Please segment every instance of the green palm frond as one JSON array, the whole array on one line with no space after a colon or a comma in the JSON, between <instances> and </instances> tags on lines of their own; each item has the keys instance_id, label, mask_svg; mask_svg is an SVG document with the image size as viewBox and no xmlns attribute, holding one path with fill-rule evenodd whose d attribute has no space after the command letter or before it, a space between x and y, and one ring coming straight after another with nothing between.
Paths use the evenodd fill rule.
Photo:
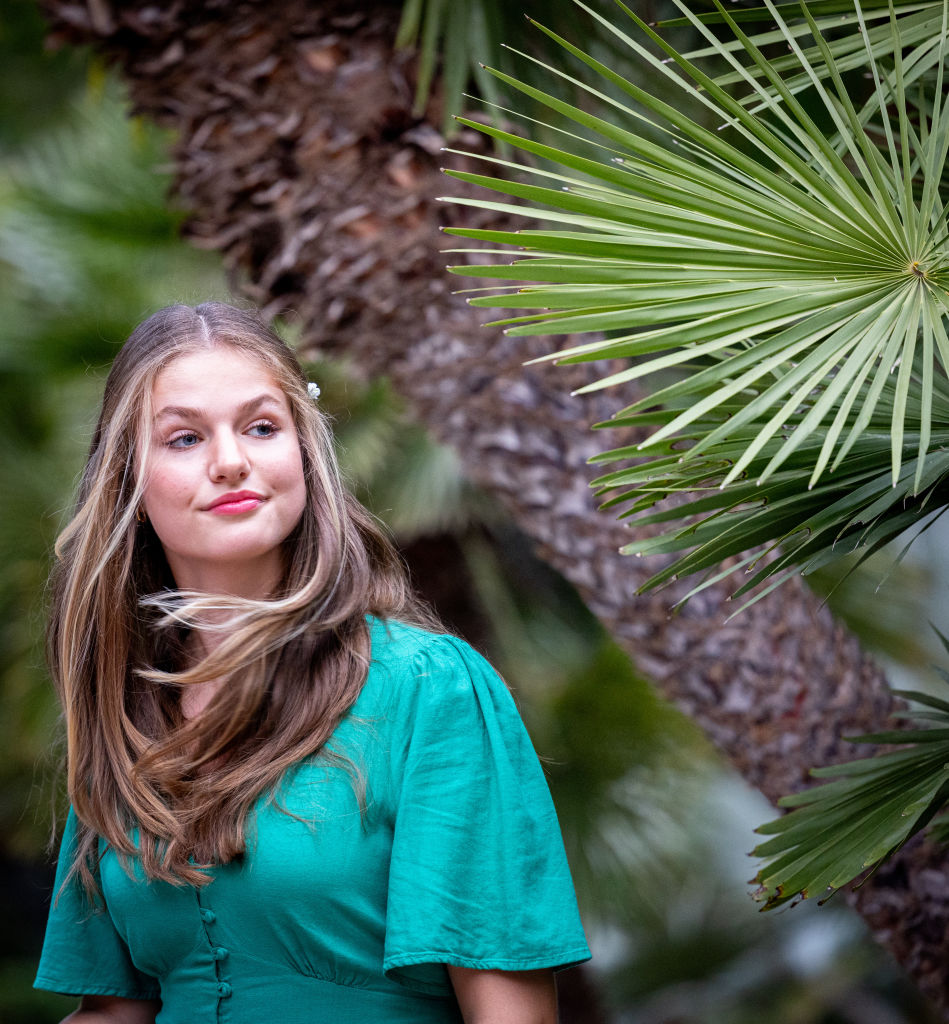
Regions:
<instances>
[{"instance_id":1,"label":"green palm frond","mask_svg":"<svg viewBox=\"0 0 949 1024\"><path fill-rule=\"evenodd\" d=\"M949 283L947 205L940 188L949 145L949 111L943 81L947 44L947 2L871 11L888 38L889 65L879 64L862 6L851 6L870 83L867 97L853 99L833 47L806 5L796 26L766 0L775 38L791 49L783 77L720 3L716 9L735 39L726 45L681 3L684 20L707 35L710 53L732 64L717 78L674 48L621 2L636 32L609 26L628 49L629 61L648 64L683 96L674 104L652 94L547 28L537 27L629 99L608 101L609 117L596 115L497 70L495 76L553 114L562 147L465 121L545 165L492 159L506 176L449 172L514 200L453 200L541 222L522 231L448 230L496 246L494 264L452 267L452 271L502 283L472 293L471 304L514 311L498 322L515 335L594 333L595 340L553 353L560 362L610 361L611 372L583 390L637 387L638 397L609 425L650 427L645 442L606 453L599 460L623 465L598 481L634 525L705 517L628 546L630 552L693 550L651 581L713 567L724 557L753 549L754 581L855 546L874 547L945 501ZM645 513L658 495L699 489L700 496L661 513ZM939 19L939 31L920 57L916 37L920 10ZM722 130L710 129L681 112L698 104L714 115ZM797 75L808 80L807 107L787 84ZM771 561L759 556L780 541L786 554ZM910 60L922 73L907 87ZM578 1L601 26L606 19ZM546 65L553 79L569 73ZM736 75L745 94L733 96Z\"/></svg>"},{"instance_id":2,"label":"green palm frond","mask_svg":"<svg viewBox=\"0 0 949 1024\"><path fill-rule=\"evenodd\" d=\"M849 443L845 458L834 472L816 477L827 457L827 428L806 432L800 426L813 411L789 413L780 436L759 445L764 419L754 419L735 425L745 410L745 395L723 404L715 417L695 421L692 435L656 444L645 459L635 445L606 452L595 461L608 462L637 457L638 464L595 479L600 495L609 495L603 507L629 505L620 515L644 526L662 525L661 532L646 531L623 549L628 555L673 554L678 557L650 579L649 588L693 572L710 573L687 594L732 574L745 577L733 594L740 597L770 578L768 590L758 591L755 601L794 572L810 573L845 555L859 551L858 564L914 525L926 529L949 503L949 428L936 429L930 437L931 450L921 477L918 434L904 434L900 476L893 483L891 446L892 396L884 392L865 428ZM662 409L623 414L611 423L645 428L670 421L694 400L694 394L676 395L685 383L669 385ZM932 395L936 421L949 424L949 389L941 382ZM722 482L738 464L743 478L723 487ZM918 398L908 401L909 411L918 413Z\"/></svg>"},{"instance_id":3,"label":"green palm frond","mask_svg":"<svg viewBox=\"0 0 949 1024\"><path fill-rule=\"evenodd\" d=\"M927 58L938 52L943 16L941 0L863 0L858 13L851 0L816 1L807 4L808 11L822 34L840 72L866 69L868 54L878 63L894 57L894 36L891 26L891 14L899 20L898 42L901 49L912 48L904 69L907 83L917 79L927 66ZM809 77L794 52L769 59L771 69L783 76L784 84L793 92L799 92L809 84ZM808 38L811 31L807 21L801 20L800 3L781 3L774 6L791 33L799 40ZM691 60L719 56L723 48L730 53L741 50L743 45L739 39L723 43L716 38L713 44L691 50L685 55ZM772 19L768 7L730 11L731 19L737 23L770 23ZM770 26L766 31L751 31L751 38L758 48L785 43L784 32ZM738 84L745 75L738 70L718 76L719 85ZM813 45L803 47L806 59L812 65L821 61L820 47ZM706 26L724 22L721 13L699 15L696 20ZM690 18L682 17L658 22L661 27L678 27L694 24ZM761 68L751 67L746 72L759 79L764 77ZM707 29L702 33L710 39Z\"/></svg>"},{"instance_id":4,"label":"green palm frond","mask_svg":"<svg viewBox=\"0 0 949 1024\"><path fill-rule=\"evenodd\" d=\"M917 691L898 691L900 695L922 707L900 713L902 717L926 724L918 728L857 737L852 742L905 745L904 749L812 771L814 777L835 779L779 801L781 806L792 808L790 813L755 830L771 838L759 845L752 854L766 862L754 880L760 886L755 895L766 910L795 899L818 895L825 897L879 865L917 833L929 825L949 802L949 701ZM949 683L949 673L937 669L945 682Z\"/></svg>"},{"instance_id":5,"label":"green palm frond","mask_svg":"<svg viewBox=\"0 0 949 1024\"><path fill-rule=\"evenodd\" d=\"M492 104L501 105L504 95L504 89L481 61L493 61L504 71L514 72L515 62L505 44L522 35L525 15L545 18L547 23L559 31L568 32L575 22L576 13L572 0L525 0L515 6L505 0L404 0L395 42L397 48L414 49L418 52L415 110L419 116L424 112L440 67L443 116L442 131L450 137L457 128L451 114L462 107L465 89L472 85ZM610 32L601 30L597 22L586 34L586 46L608 64L622 57L622 46ZM577 96L575 88L561 81L560 95L565 98ZM600 11L608 11L612 5L612 0L590 0ZM549 55L556 49L540 38L539 48Z\"/></svg>"}]
</instances>

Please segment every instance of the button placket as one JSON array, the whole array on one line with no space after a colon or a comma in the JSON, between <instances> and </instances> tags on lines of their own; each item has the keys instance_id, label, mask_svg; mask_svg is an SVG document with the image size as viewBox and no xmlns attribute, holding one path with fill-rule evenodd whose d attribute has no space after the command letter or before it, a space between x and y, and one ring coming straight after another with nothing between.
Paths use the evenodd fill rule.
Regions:
<instances>
[{"instance_id":1,"label":"button placket","mask_svg":"<svg viewBox=\"0 0 949 1024\"><path fill-rule=\"evenodd\" d=\"M233 988L226 974L223 966L229 955L229 949L217 943L214 926L218 920L217 915L211 908L205 905L205 895L202 889L196 889L196 896L205 937L209 947L211 957L215 967L216 991L219 999L227 999L233 994Z\"/></svg>"}]
</instances>

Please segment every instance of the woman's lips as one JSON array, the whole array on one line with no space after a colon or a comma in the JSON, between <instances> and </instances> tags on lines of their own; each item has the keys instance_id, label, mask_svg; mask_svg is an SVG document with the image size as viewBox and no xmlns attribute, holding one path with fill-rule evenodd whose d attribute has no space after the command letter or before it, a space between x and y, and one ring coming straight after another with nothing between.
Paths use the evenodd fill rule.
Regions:
<instances>
[{"instance_id":1,"label":"woman's lips","mask_svg":"<svg viewBox=\"0 0 949 1024\"><path fill-rule=\"evenodd\" d=\"M260 495L249 492L240 492L233 494L225 495L210 505L207 510L220 515L237 515L251 511L263 503L264 498Z\"/></svg>"}]
</instances>

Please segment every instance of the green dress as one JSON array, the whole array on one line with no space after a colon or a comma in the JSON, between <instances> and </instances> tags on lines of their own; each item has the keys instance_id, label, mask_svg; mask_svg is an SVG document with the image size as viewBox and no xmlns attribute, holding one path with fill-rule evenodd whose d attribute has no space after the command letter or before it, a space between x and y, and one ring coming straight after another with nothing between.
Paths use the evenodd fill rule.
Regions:
<instances>
[{"instance_id":1,"label":"green dress","mask_svg":"<svg viewBox=\"0 0 949 1024\"><path fill-rule=\"evenodd\" d=\"M105 910L93 911L76 883L68 885L54 900L35 986L60 992L162 999L158 1024L267 1024L442 1024L461 1021L445 965L507 970L566 966L589 958L553 806L538 761L506 687L486 661L457 638L378 621L372 623L372 661L365 685L353 708L336 730L328 746L347 760L306 759L288 772L274 796L257 802L243 859L213 869L213 882L201 888L146 881L135 863L131 878L112 851L105 850L100 869ZM75 818L69 814L55 890L59 892L74 843ZM365 789L366 806L361 811L353 770Z\"/></svg>"}]
</instances>

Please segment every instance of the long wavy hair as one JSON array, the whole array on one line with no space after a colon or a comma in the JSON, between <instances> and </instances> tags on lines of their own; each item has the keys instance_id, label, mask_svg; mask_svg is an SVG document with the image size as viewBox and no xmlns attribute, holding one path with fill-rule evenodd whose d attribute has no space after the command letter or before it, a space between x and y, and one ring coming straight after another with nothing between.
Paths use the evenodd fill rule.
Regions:
<instances>
[{"instance_id":1,"label":"long wavy hair","mask_svg":"<svg viewBox=\"0 0 949 1024\"><path fill-rule=\"evenodd\" d=\"M258 797L272 791L289 766L320 751L360 693L371 656L366 614L435 626L434 620L412 595L401 560L376 522L342 485L328 423L308 394L306 377L292 350L253 313L216 302L193 307L177 305L160 310L137 327L114 360L78 493L75 514L57 540L48 631L48 660L66 717L68 792L80 826L74 869L89 895L96 896L100 837L128 864L137 856L147 878L200 886L209 880L208 866L233 860L245 851L248 813ZM149 524L137 521L152 434L152 387L157 376L177 355L225 345L257 358L288 398L301 448L307 495L302 519L284 542L284 577L277 593L263 601L177 590L160 542ZM184 687L212 679L227 680L200 715L185 720L179 704ZM185 638L211 621L220 641L196 664L185 656Z\"/></svg>"}]
</instances>

